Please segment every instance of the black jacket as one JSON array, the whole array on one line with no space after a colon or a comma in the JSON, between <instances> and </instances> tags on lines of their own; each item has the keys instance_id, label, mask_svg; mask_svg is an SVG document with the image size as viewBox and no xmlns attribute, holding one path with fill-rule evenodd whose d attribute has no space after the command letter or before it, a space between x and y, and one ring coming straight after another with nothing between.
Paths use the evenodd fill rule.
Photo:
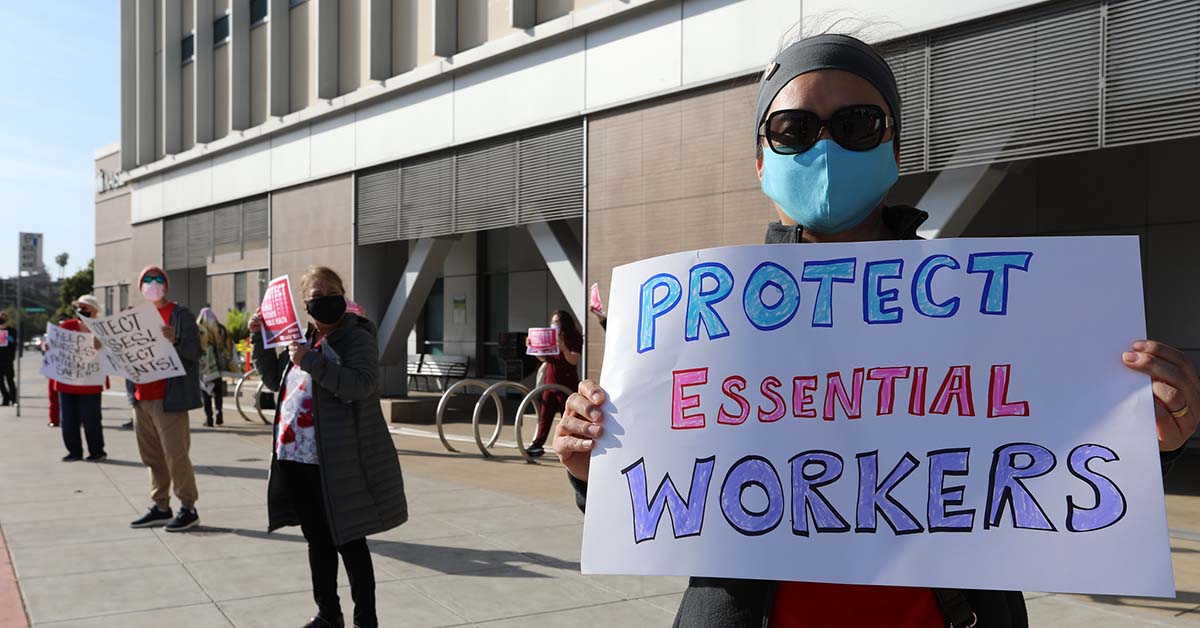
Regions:
<instances>
[{"instance_id":1,"label":"black jacket","mask_svg":"<svg viewBox=\"0 0 1200 628\"><path fill-rule=\"evenodd\" d=\"M8 345L0 348L0 364L13 364L17 356L23 354L23 349L15 327L9 326L4 328L8 333Z\"/></svg>"},{"instance_id":2,"label":"black jacket","mask_svg":"<svg viewBox=\"0 0 1200 628\"><path fill-rule=\"evenodd\" d=\"M366 319L348 313L318 349L309 350L300 367L311 375L316 439L326 514L334 542L339 545L399 526L407 520L408 514L401 468L381 407L378 389L379 368L375 326ZM270 531L286 526L299 525L299 518L292 508L283 476L278 473L278 461L273 454L268 484L268 514ZM252 334L253 360L267 387L278 393L292 365L287 354L264 348L261 334Z\"/></svg>"},{"instance_id":3,"label":"black jacket","mask_svg":"<svg viewBox=\"0 0 1200 628\"><path fill-rule=\"evenodd\" d=\"M778 584L774 581L692 577L673 622L676 628L767 628L770 619ZM954 589L933 589L949 628L1028 628L1028 618L1023 596L1020 592ZM883 209L883 220L899 239L918 239L917 228L927 219L928 214L912 207L890 206ZM769 224L766 239L767 244L801 243L802 230L797 226L787 226L774 222ZM587 483L568 477L576 492L576 503L582 511L586 507ZM1162 454L1163 473L1182 450ZM848 612L846 626L856 626L852 612Z\"/></svg>"}]
</instances>

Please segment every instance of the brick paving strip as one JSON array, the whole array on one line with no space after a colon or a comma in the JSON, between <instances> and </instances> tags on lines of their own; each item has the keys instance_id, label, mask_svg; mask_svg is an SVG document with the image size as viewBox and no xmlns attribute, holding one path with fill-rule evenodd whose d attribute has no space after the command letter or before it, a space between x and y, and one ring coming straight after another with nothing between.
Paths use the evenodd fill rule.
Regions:
<instances>
[{"instance_id":1,"label":"brick paving strip","mask_svg":"<svg viewBox=\"0 0 1200 628\"><path fill-rule=\"evenodd\" d=\"M29 624L11 560L4 538L2 529L0 529L0 628L28 628Z\"/></svg>"}]
</instances>

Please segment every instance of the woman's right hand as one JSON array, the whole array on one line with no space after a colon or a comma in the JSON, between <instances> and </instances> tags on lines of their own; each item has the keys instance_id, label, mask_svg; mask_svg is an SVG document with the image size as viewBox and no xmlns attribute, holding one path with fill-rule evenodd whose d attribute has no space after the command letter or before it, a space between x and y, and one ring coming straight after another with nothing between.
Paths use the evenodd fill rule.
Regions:
<instances>
[{"instance_id":1,"label":"woman's right hand","mask_svg":"<svg viewBox=\"0 0 1200 628\"><path fill-rule=\"evenodd\" d=\"M563 416L556 428L553 444L554 449L560 460L572 476L583 481L587 481L590 465L590 454L594 444L594 439L599 436L602 430L603 413L600 407L606 399L606 393L592 380L584 380L579 383L578 391L568 398Z\"/></svg>"},{"instance_id":2,"label":"woman's right hand","mask_svg":"<svg viewBox=\"0 0 1200 628\"><path fill-rule=\"evenodd\" d=\"M255 334L260 333L261 329L261 309L258 309L250 318L247 325L248 331Z\"/></svg>"}]
</instances>

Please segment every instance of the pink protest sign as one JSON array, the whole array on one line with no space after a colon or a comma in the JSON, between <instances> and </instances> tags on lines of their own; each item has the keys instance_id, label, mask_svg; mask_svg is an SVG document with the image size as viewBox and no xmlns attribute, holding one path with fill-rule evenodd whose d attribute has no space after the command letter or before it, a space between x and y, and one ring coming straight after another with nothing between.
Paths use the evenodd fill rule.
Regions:
<instances>
[{"instance_id":1,"label":"pink protest sign","mask_svg":"<svg viewBox=\"0 0 1200 628\"><path fill-rule=\"evenodd\" d=\"M529 343L527 351L527 355L558 355L559 351L557 335L557 330L553 328L529 328L528 333Z\"/></svg>"},{"instance_id":2,"label":"pink protest sign","mask_svg":"<svg viewBox=\"0 0 1200 628\"><path fill-rule=\"evenodd\" d=\"M589 303L590 310L602 315L605 313L604 310L600 295L599 287L598 283L593 283L590 288Z\"/></svg>"},{"instance_id":3,"label":"pink protest sign","mask_svg":"<svg viewBox=\"0 0 1200 628\"><path fill-rule=\"evenodd\" d=\"M262 328L261 332L264 342L264 347L269 348L296 343L304 343L305 339L292 301L288 276L285 275L271 280L264 295L261 306Z\"/></svg>"}]
</instances>

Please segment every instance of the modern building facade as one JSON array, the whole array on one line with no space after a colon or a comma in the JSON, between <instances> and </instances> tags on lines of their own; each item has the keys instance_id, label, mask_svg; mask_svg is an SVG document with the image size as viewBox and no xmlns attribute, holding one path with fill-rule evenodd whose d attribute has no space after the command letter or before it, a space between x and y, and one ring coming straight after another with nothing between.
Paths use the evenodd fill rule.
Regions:
<instances>
[{"instance_id":1,"label":"modern building facade","mask_svg":"<svg viewBox=\"0 0 1200 628\"><path fill-rule=\"evenodd\" d=\"M475 375L502 377L498 334L543 325L554 308L585 316L586 286L598 282L604 294L612 267L654 255L703 247L760 242L774 209L760 191L754 170L753 105L757 75L790 35L845 26L837 18L858 17L893 65L902 88L902 176L894 201L917 204L932 214L926 236L1130 233L1142 237L1150 334L1200 357L1200 297L1186 283L1200 271L1200 209L1188 187L1200 166L1200 0L926 0L902 3L864 0L122 0L121 142L97 153L96 284L110 308L128 303L128 284L142 265L162 262L172 275L172 292L193 306L254 309L267 279L325 263L349 279L351 295L378 324L389 392L402 394L407 356L428 352L468 356ZM592 320L587 327L587 372L596 375L602 362L604 331Z\"/></svg>"}]
</instances>

